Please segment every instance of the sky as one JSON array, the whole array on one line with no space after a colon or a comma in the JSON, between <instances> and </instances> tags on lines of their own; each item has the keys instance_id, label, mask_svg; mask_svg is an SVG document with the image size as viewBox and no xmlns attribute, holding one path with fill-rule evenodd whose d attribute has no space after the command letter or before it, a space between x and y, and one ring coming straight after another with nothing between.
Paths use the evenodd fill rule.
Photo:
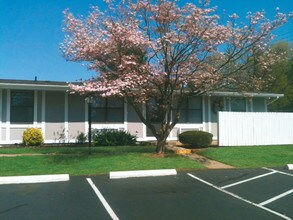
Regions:
<instances>
[{"instance_id":1,"label":"sky","mask_svg":"<svg viewBox=\"0 0 293 220\"><path fill-rule=\"evenodd\" d=\"M0 0L0 79L34 80L36 75L38 80L43 80L73 82L88 79L97 73L88 70L79 63L68 62L63 58L59 48L60 44L64 39L64 34L62 31L63 11L67 8L76 15L82 15L86 16L91 5L96 5L103 9L104 5L102 0L4 0ZM293 0L211 0L211 4L218 6L219 15L227 15L236 13L243 19L248 11L256 11L265 10L268 18L272 19L276 12L276 8L279 7L281 12L288 13L293 11ZM293 18L287 24L280 28L275 32L276 38L274 42L281 40L285 40L293 43ZM191 0L181 0L180 2L189 2L196 3L199 1Z\"/></svg>"}]
</instances>

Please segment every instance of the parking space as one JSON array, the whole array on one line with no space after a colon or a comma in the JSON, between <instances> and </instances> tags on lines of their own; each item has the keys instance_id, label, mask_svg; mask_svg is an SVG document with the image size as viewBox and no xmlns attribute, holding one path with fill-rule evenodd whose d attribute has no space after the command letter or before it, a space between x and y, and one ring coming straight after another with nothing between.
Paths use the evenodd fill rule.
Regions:
<instances>
[{"instance_id":1,"label":"parking space","mask_svg":"<svg viewBox=\"0 0 293 220\"><path fill-rule=\"evenodd\" d=\"M130 179L110 180L106 178L102 179L99 177L92 178L93 181L107 200L119 219L280 219L279 217L266 211L253 206L240 200L234 198L198 181L191 178L185 173L180 173L175 177L170 177L140 178Z\"/></svg>"},{"instance_id":2,"label":"parking space","mask_svg":"<svg viewBox=\"0 0 293 220\"><path fill-rule=\"evenodd\" d=\"M268 204L265 206L273 210L277 210L281 213L285 213L291 218L293 218L293 193L292 193L288 195L287 196L274 201L274 202Z\"/></svg>"},{"instance_id":3,"label":"parking space","mask_svg":"<svg viewBox=\"0 0 293 220\"><path fill-rule=\"evenodd\" d=\"M293 189L293 177L286 176L281 174L270 174L272 175L265 176L246 182L241 183L237 185L233 185L229 187L223 187L227 190L247 199L256 203L261 203L267 200L283 193L289 191Z\"/></svg>"},{"instance_id":4,"label":"parking space","mask_svg":"<svg viewBox=\"0 0 293 220\"><path fill-rule=\"evenodd\" d=\"M252 205L265 210L284 219L293 219L293 172L282 168L271 169L269 168L263 168L261 169L246 169L214 171L201 172L194 174L197 176L190 175L195 179L236 198L244 202L249 203Z\"/></svg>"},{"instance_id":5,"label":"parking space","mask_svg":"<svg viewBox=\"0 0 293 220\"><path fill-rule=\"evenodd\" d=\"M5 185L0 186L0 219L3 220L19 219L24 220L36 220L43 219L41 220L74 219L78 220L83 219L97 219L97 215L101 219L111 219L97 197L93 193L89 185L85 181L85 177L71 177L70 181L57 183L43 183L27 184Z\"/></svg>"},{"instance_id":6,"label":"parking space","mask_svg":"<svg viewBox=\"0 0 293 220\"><path fill-rule=\"evenodd\" d=\"M90 177L71 177L69 182L13 185L0 186L0 219L122 219L169 219L253 219L292 219L293 193L293 175L291 171L260 169L235 169L231 170L215 170L180 172L175 176L134 178L110 180L107 174Z\"/></svg>"}]
</instances>

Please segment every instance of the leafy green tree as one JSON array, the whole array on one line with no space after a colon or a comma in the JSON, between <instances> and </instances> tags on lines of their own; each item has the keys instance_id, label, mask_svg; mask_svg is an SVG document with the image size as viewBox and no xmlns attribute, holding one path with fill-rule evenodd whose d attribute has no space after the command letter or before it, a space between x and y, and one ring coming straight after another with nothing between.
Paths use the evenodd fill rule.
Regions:
<instances>
[{"instance_id":1,"label":"leafy green tree","mask_svg":"<svg viewBox=\"0 0 293 220\"><path fill-rule=\"evenodd\" d=\"M292 45L288 42L279 42L271 46L272 51L281 56L283 56L281 60L273 64L270 70L273 79L268 83L266 91L274 93L280 93L284 94L284 97L277 101L270 104L268 110L273 111L293 112L293 49Z\"/></svg>"}]
</instances>

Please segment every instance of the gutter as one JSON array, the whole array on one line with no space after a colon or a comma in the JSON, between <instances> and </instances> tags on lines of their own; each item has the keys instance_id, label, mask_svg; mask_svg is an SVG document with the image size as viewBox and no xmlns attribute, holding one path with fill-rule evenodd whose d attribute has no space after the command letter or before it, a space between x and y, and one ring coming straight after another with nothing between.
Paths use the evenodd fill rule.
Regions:
<instances>
[{"instance_id":1,"label":"gutter","mask_svg":"<svg viewBox=\"0 0 293 220\"><path fill-rule=\"evenodd\" d=\"M44 90L48 90L65 91L69 89L69 86L67 85L61 85L43 84L33 84L31 83L27 84L9 83L1 83L0 85L0 89L27 89Z\"/></svg>"},{"instance_id":2,"label":"gutter","mask_svg":"<svg viewBox=\"0 0 293 220\"><path fill-rule=\"evenodd\" d=\"M208 95L217 96L221 96L238 97L254 97L271 98L279 98L284 96L284 94L268 93L252 93L246 92L242 93L238 92L219 92L215 91L217 92L208 93Z\"/></svg>"}]
</instances>

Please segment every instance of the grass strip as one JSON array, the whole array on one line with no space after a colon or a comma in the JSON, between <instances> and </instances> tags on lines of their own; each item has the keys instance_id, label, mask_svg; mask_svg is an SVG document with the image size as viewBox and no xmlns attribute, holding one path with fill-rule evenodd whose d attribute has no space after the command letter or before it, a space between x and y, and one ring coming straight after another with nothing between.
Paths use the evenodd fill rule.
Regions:
<instances>
[{"instance_id":1,"label":"grass strip","mask_svg":"<svg viewBox=\"0 0 293 220\"><path fill-rule=\"evenodd\" d=\"M3 176L28 175L57 174L67 173L71 175L85 175L104 174L113 171L136 170L159 169L200 169L205 167L195 161L167 152L164 157L158 157L153 153L155 148L152 146L129 146L125 147L92 147L90 155L87 147L79 148L33 148L5 149L6 154L12 154L41 153L45 155L41 156L32 156L10 157L0 157L0 175ZM0 149L0 154L2 154L4 149Z\"/></svg>"},{"instance_id":2,"label":"grass strip","mask_svg":"<svg viewBox=\"0 0 293 220\"><path fill-rule=\"evenodd\" d=\"M209 148L198 153L211 159L219 161L236 167L243 168L269 167L280 167L284 166L289 163L293 163L293 145L281 145L279 146L253 146L247 147L249 146L237 147L227 147Z\"/></svg>"}]
</instances>

